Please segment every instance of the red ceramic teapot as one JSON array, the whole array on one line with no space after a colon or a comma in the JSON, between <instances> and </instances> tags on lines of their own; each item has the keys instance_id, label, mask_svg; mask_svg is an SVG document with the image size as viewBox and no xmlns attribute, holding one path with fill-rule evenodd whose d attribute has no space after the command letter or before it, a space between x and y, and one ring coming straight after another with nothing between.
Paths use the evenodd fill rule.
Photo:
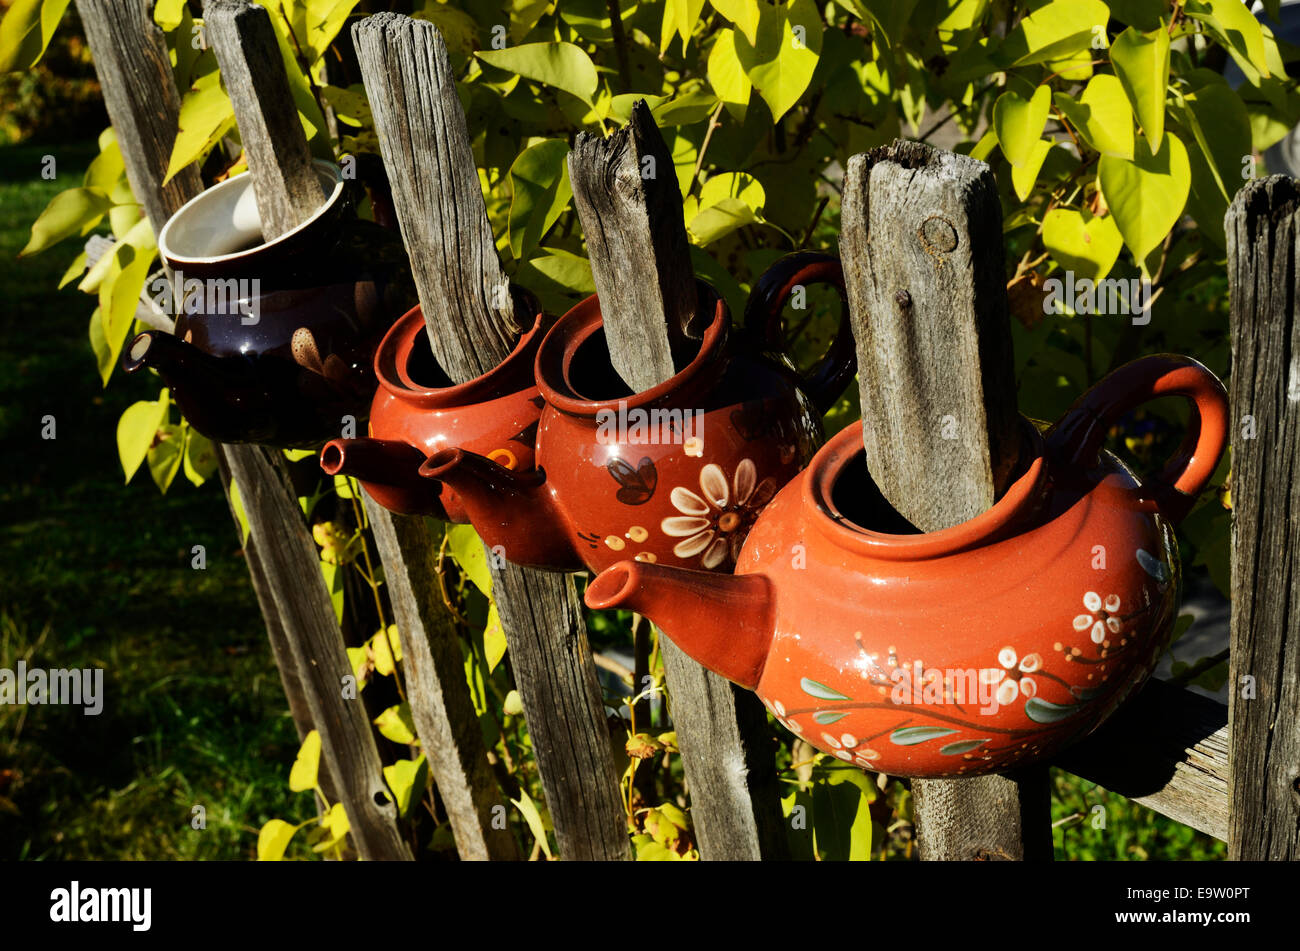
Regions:
<instances>
[{"instance_id":1,"label":"red ceramic teapot","mask_svg":"<svg viewBox=\"0 0 1300 951\"><path fill-rule=\"evenodd\" d=\"M697 354L667 382L641 393L630 394L610 364L598 298L592 295L561 318L543 340L535 362L537 386L546 402L538 428L537 469L511 471L461 447L432 454L420 471L453 487L483 540L516 564L555 570L599 569L626 557L652 563L729 570L753 521L777 490L805 466L822 439L821 416L851 379L855 367L854 344L845 318L828 352L809 374L801 377L786 358L775 354L783 305L796 286L825 282L844 288L837 258L807 251L782 259L755 285L740 334L733 333L728 306L710 287L699 281L699 314L710 315Z\"/></svg>"},{"instance_id":2,"label":"red ceramic teapot","mask_svg":"<svg viewBox=\"0 0 1300 951\"><path fill-rule=\"evenodd\" d=\"M309 221L271 241L264 240L250 175L244 173L213 186L182 206L162 228L157 245L181 295L174 335L146 330L127 346L122 364L128 373L148 366L160 372L189 422L202 433L220 442L252 442L278 446L314 446L339 433L346 415L364 421L375 386L371 368L375 346L394 321L416 301L407 258L398 234L355 216L359 184L344 180L337 165L317 160L315 166L328 197Z\"/></svg>"},{"instance_id":3,"label":"red ceramic teapot","mask_svg":"<svg viewBox=\"0 0 1300 951\"><path fill-rule=\"evenodd\" d=\"M989 510L963 524L928 534L886 534L875 527L898 518L869 480L859 425L831 438L807 469L778 494L749 534L733 577L627 560L604 571L588 587L585 600L592 608L626 608L646 615L695 660L758 694L780 723L827 753L867 769L925 779L997 772L1047 755L1093 730L1149 676L1166 644L1176 615L1181 578L1173 529L1211 478L1227 442L1227 402L1223 386L1203 365L1183 357L1153 356L1125 365L1092 388L1046 434L1024 421L1034 449L1032 463ZM1192 402L1187 436L1173 461L1154 479L1141 480L1100 445L1108 429L1124 412L1149 399L1175 393Z\"/></svg>"},{"instance_id":4,"label":"red ceramic teapot","mask_svg":"<svg viewBox=\"0 0 1300 951\"><path fill-rule=\"evenodd\" d=\"M523 335L507 358L491 371L463 384L453 386L432 355L420 307L413 308L392 327L376 351L374 369L379 385L370 408L369 437L331 440L321 451L321 465L326 473L356 476L379 504L397 513L425 515L461 523L469 520L463 504L450 487L418 472L427 457L449 446L466 448L509 470L531 470L534 466L535 437L543 403L534 380L534 358L549 324L531 299L521 293L517 313L537 313L533 327Z\"/></svg>"}]
</instances>

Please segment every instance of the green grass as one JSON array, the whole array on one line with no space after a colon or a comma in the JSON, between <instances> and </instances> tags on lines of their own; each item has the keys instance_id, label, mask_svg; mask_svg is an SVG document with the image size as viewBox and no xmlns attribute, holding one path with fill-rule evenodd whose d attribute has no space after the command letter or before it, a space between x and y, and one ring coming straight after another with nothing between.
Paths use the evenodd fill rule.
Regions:
<instances>
[{"instance_id":1,"label":"green grass","mask_svg":"<svg viewBox=\"0 0 1300 951\"><path fill-rule=\"evenodd\" d=\"M94 300L71 287L55 291L59 278L80 249L75 239L35 257L16 260L31 223L55 193L79 182L94 148L61 146L0 148L0 468L0 667L13 668L19 656L39 667L104 667L106 703L99 717L84 716L79 708L0 706L0 858L241 858L253 855L258 827L272 815L296 822L313 813L310 797L289 793L286 776L298 745L223 495L214 483L197 489L180 477L164 498L144 471L125 486L114 440L118 416L134 400L156 398L158 380L117 375L101 389L86 332ZM44 154L57 158L57 181L39 178ZM192 545L206 546L207 569L190 568ZM54 416L57 438L41 439L42 417ZM206 829L190 827L195 804L206 810Z\"/></svg>"}]
</instances>

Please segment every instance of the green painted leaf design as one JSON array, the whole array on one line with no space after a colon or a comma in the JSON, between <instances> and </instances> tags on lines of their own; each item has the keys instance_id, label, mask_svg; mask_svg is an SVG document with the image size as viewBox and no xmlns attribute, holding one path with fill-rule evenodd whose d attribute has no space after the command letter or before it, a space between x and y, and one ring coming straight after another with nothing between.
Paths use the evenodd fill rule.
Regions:
<instances>
[{"instance_id":1,"label":"green painted leaf design","mask_svg":"<svg viewBox=\"0 0 1300 951\"><path fill-rule=\"evenodd\" d=\"M958 755L966 753L977 748L985 743L989 742L989 738L961 741L947 744L939 749L940 755Z\"/></svg>"},{"instance_id":2,"label":"green painted leaf design","mask_svg":"<svg viewBox=\"0 0 1300 951\"><path fill-rule=\"evenodd\" d=\"M805 693L817 698L827 700L847 700L852 699L818 682L806 677L801 679L800 686Z\"/></svg>"},{"instance_id":3,"label":"green painted leaf design","mask_svg":"<svg viewBox=\"0 0 1300 951\"><path fill-rule=\"evenodd\" d=\"M896 745L911 746L934 739L956 733L956 729L937 727L908 727L895 730L890 736L890 741Z\"/></svg>"},{"instance_id":4,"label":"green painted leaf design","mask_svg":"<svg viewBox=\"0 0 1300 951\"><path fill-rule=\"evenodd\" d=\"M1053 723L1067 718L1078 712L1080 704L1063 705L1055 704L1033 696L1025 702L1025 711L1030 719L1038 723Z\"/></svg>"},{"instance_id":5,"label":"green painted leaf design","mask_svg":"<svg viewBox=\"0 0 1300 951\"><path fill-rule=\"evenodd\" d=\"M843 712L822 711L815 714L813 718L818 724L827 725L832 724L849 715Z\"/></svg>"}]
</instances>

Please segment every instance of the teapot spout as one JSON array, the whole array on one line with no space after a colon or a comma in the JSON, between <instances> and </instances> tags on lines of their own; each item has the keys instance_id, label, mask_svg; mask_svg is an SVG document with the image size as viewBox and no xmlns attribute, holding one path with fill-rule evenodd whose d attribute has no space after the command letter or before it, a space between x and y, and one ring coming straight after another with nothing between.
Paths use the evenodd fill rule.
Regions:
<instances>
[{"instance_id":1,"label":"teapot spout","mask_svg":"<svg viewBox=\"0 0 1300 951\"><path fill-rule=\"evenodd\" d=\"M428 515L443 517L443 511L438 502L438 487L422 477L419 471L425 457L423 452L406 442L365 437L349 439L334 439L325 444L320 455L320 466L326 474L351 476L365 483L367 491L385 508L403 515Z\"/></svg>"},{"instance_id":2,"label":"teapot spout","mask_svg":"<svg viewBox=\"0 0 1300 951\"><path fill-rule=\"evenodd\" d=\"M582 565L568 540L566 524L554 503L544 472L538 469L516 472L468 450L452 448L438 451L428 458L418 471L422 477L439 481L455 493L456 500L488 548L517 565L557 571L579 570Z\"/></svg>"},{"instance_id":3,"label":"teapot spout","mask_svg":"<svg viewBox=\"0 0 1300 951\"><path fill-rule=\"evenodd\" d=\"M128 346L122 362L126 373L135 373L145 367L155 369L163 378L187 420L204 435L221 442L262 442L274 437L277 427L270 410L273 400L266 388L253 379L250 365L241 358L214 356L168 333L151 330L137 335Z\"/></svg>"},{"instance_id":4,"label":"teapot spout","mask_svg":"<svg viewBox=\"0 0 1300 951\"><path fill-rule=\"evenodd\" d=\"M588 584L584 600L593 609L627 609L648 617L688 655L712 671L751 691L759 682L774 636L773 593L770 580L763 574L732 575L625 560L606 569Z\"/></svg>"}]
</instances>

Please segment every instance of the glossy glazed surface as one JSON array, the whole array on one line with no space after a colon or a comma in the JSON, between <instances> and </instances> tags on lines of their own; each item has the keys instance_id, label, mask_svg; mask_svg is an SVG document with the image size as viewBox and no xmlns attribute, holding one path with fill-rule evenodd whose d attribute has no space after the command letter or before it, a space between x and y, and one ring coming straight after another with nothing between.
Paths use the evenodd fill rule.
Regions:
<instances>
[{"instance_id":1,"label":"glossy glazed surface","mask_svg":"<svg viewBox=\"0 0 1300 951\"><path fill-rule=\"evenodd\" d=\"M225 442L254 442L280 446L312 446L340 433L347 415L364 422L376 386L372 365L375 346L396 317L415 303L407 259L398 234L355 217L355 184L341 181L334 166L316 163L330 196L316 217L273 242L262 242L250 180L243 174L213 187L182 207L163 229L159 250L185 291L177 313L175 340L162 340L158 332L143 333L125 349L124 365L129 372L150 365L163 376L188 420L207 436Z\"/></svg>"},{"instance_id":2,"label":"glossy glazed surface","mask_svg":"<svg viewBox=\"0 0 1300 951\"><path fill-rule=\"evenodd\" d=\"M639 394L629 394L610 364L598 298L592 296L568 312L546 336L536 358L536 379L545 403L538 430L537 473L508 475L465 453L433 455L423 471L452 485L465 503L472 522L487 544L515 563L555 570L600 569L622 559L729 571L753 522L778 489L806 464L821 441L821 410L801 391L799 374L784 359L762 352L758 335L733 331L728 307L707 285L700 284L700 311L712 315L697 351L687 365L665 383ZM844 362L852 356L835 356L836 371L843 380ZM780 294L770 302L779 315Z\"/></svg>"},{"instance_id":3,"label":"glossy glazed surface","mask_svg":"<svg viewBox=\"0 0 1300 951\"><path fill-rule=\"evenodd\" d=\"M643 612L700 663L755 691L780 723L827 753L866 769L935 779L998 771L1045 757L1096 728L1150 673L1167 643L1177 611L1180 577L1173 527L1208 481L1225 447L1227 402L1221 385L1206 369L1184 358L1154 357L1126 366L1083 396L1045 436L1028 432L1036 451L1024 472L991 509L961 525L928 534L889 534L897 517L879 495L866 470L860 424L838 433L764 511L744 545L733 578L623 562L600 575L587 589L588 605ZM1140 480L1099 444L1115 418L1145 399L1165 394L1185 395L1194 405L1188 437L1171 463L1155 478Z\"/></svg>"},{"instance_id":4,"label":"glossy glazed surface","mask_svg":"<svg viewBox=\"0 0 1300 951\"><path fill-rule=\"evenodd\" d=\"M438 480L420 476L419 469L427 457L449 447L464 447L509 470L532 470L537 428L543 402L533 379L533 360L549 323L540 313L504 362L487 374L453 387L434 362L419 306L398 319L375 353L375 373L379 383L370 409L369 440L331 440L321 454L325 472L355 475L379 503L399 514L422 514L457 522L469 521L464 506L453 490Z\"/></svg>"}]
</instances>

